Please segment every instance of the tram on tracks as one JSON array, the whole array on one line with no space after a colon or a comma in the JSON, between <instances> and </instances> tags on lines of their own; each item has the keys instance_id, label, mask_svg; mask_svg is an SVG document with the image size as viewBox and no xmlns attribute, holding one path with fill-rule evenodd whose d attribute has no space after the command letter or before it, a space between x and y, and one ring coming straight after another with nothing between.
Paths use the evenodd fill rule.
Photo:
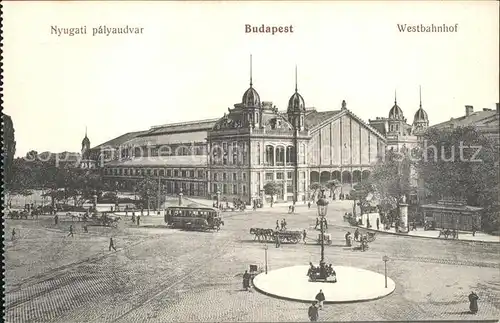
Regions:
<instances>
[{"instance_id":1,"label":"tram on tracks","mask_svg":"<svg viewBox=\"0 0 500 323\"><path fill-rule=\"evenodd\" d=\"M175 228L179 228L187 230L202 231L214 230L219 231L224 224L221 215L220 210L212 207L196 206L189 206L171 206L166 208L164 219L168 226Z\"/></svg>"}]
</instances>

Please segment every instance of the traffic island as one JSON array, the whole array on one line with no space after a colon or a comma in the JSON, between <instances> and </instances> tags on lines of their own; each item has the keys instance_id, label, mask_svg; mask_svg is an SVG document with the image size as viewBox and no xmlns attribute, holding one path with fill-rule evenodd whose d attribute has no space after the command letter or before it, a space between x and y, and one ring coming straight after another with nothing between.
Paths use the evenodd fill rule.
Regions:
<instances>
[{"instance_id":1,"label":"traffic island","mask_svg":"<svg viewBox=\"0 0 500 323\"><path fill-rule=\"evenodd\" d=\"M343 266L333 266L336 273L337 283L325 282L311 282L307 275L309 266L293 266L279 269L259 274L252 280L256 290L267 295L279 298L303 302L313 302L317 293L322 290L326 299L323 303L342 303L368 301L378 299L390 295L395 289L395 282L391 279L387 277L387 288L385 281L385 276L375 272L359 268Z\"/></svg>"}]
</instances>

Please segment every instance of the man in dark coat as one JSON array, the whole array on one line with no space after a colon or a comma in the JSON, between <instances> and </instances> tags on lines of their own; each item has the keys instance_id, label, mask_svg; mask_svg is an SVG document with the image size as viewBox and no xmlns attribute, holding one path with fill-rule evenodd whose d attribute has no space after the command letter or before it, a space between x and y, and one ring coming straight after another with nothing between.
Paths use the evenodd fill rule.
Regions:
<instances>
[{"instance_id":1,"label":"man in dark coat","mask_svg":"<svg viewBox=\"0 0 500 323\"><path fill-rule=\"evenodd\" d=\"M319 317L319 314L318 309L316 305L317 302L313 302L311 306L309 307L308 312L308 316L310 320L311 321L317 321Z\"/></svg>"},{"instance_id":2,"label":"man in dark coat","mask_svg":"<svg viewBox=\"0 0 500 323\"><path fill-rule=\"evenodd\" d=\"M245 270L245 273L243 275L243 287L247 292L250 286L250 277L251 277L247 270Z\"/></svg>"},{"instance_id":3,"label":"man in dark coat","mask_svg":"<svg viewBox=\"0 0 500 323\"><path fill-rule=\"evenodd\" d=\"M377 216L376 223L377 230L379 230L380 222L380 220Z\"/></svg>"},{"instance_id":4,"label":"man in dark coat","mask_svg":"<svg viewBox=\"0 0 500 323\"><path fill-rule=\"evenodd\" d=\"M470 311L472 314L476 314L478 310L478 302L477 302L479 298L475 292L470 292L472 293L468 296L470 304L469 309L470 307Z\"/></svg>"},{"instance_id":5,"label":"man in dark coat","mask_svg":"<svg viewBox=\"0 0 500 323\"><path fill-rule=\"evenodd\" d=\"M318 294L317 294L315 298L318 301L319 309L321 309L322 311L323 307L323 302L325 301L325 297L324 294L320 288L320 290Z\"/></svg>"}]
</instances>

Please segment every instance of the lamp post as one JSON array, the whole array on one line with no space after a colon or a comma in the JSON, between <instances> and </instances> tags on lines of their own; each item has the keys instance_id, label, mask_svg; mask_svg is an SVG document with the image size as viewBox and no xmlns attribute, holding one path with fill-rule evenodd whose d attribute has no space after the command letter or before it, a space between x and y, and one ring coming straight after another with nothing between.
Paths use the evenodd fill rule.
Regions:
<instances>
[{"instance_id":1,"label":"lamp post","mask_svg":"<svg viewBox=\"0 0 500 323\"><path fill-rule=\"evenodd\" d=\"M217 208L220 208L220 197L221 193L220 190L217 190L216 195L217 193L217 198L216 196L217 202Z\"/></svg>"},{"instance_id":2,"label":"lamp post","mask_svg":"<svg viewBox=\"0 0 500 323\"><path fill-rule=\"evenodd\" d=\"M323 263L324 265L324 220L327 213L328 201L322 197L317 201L318 213L318 214L321 220L320 226L321 234L320 238L321 237L320 241L321 245L321 253L320 268Z\"/></svg>"},{"instance_id":3,"label":"lamp post","mask_svg":"<svg viewBox=\"0 0 500 323\"><path fill-rule=\"evenodd\" d=\"M385 288L387 288L387 262L389 261L389 257L385 255L384 255L382 259L384 261L385 273Z\"/></svg>"},{"instance_id":4,"label":"lamp post","mask_svg":"<svg viewBox=\"0 0 500 323\"><path fill-rule=\"evenodd\" d=\"M265 253L265 273L267 276L268 270L268 263L267 258L268 260L267 255L267 253L268 247L266 243L264 247Z\"/></svg>"}]
</instances>

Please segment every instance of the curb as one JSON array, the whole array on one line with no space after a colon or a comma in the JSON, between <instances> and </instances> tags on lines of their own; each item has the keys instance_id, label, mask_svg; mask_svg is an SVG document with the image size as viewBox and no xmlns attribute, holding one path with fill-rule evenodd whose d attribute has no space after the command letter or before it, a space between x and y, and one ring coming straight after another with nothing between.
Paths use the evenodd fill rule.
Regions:
<instances>
[{"instance_id":1,"label":"curb","mask_svg":"<svg viewBox=\"0 0 500 323\"><path fill-rule=\"evenodd\" d=\"M500 244L500 238L499 236L499 241L484 241L480 240L460 239L447 239L436 237L421 236L417 235L412 235L405 233L399 233L387 231L383 231L372 229L362 227L358 226L354 226L330 225L345 228L359 228L367 231L390 235L402 236L414 238L431 239L435 239L445 241L449 241L466 242L470 243L471 242L483 244Z\"/></svg>"}]
</instances>

